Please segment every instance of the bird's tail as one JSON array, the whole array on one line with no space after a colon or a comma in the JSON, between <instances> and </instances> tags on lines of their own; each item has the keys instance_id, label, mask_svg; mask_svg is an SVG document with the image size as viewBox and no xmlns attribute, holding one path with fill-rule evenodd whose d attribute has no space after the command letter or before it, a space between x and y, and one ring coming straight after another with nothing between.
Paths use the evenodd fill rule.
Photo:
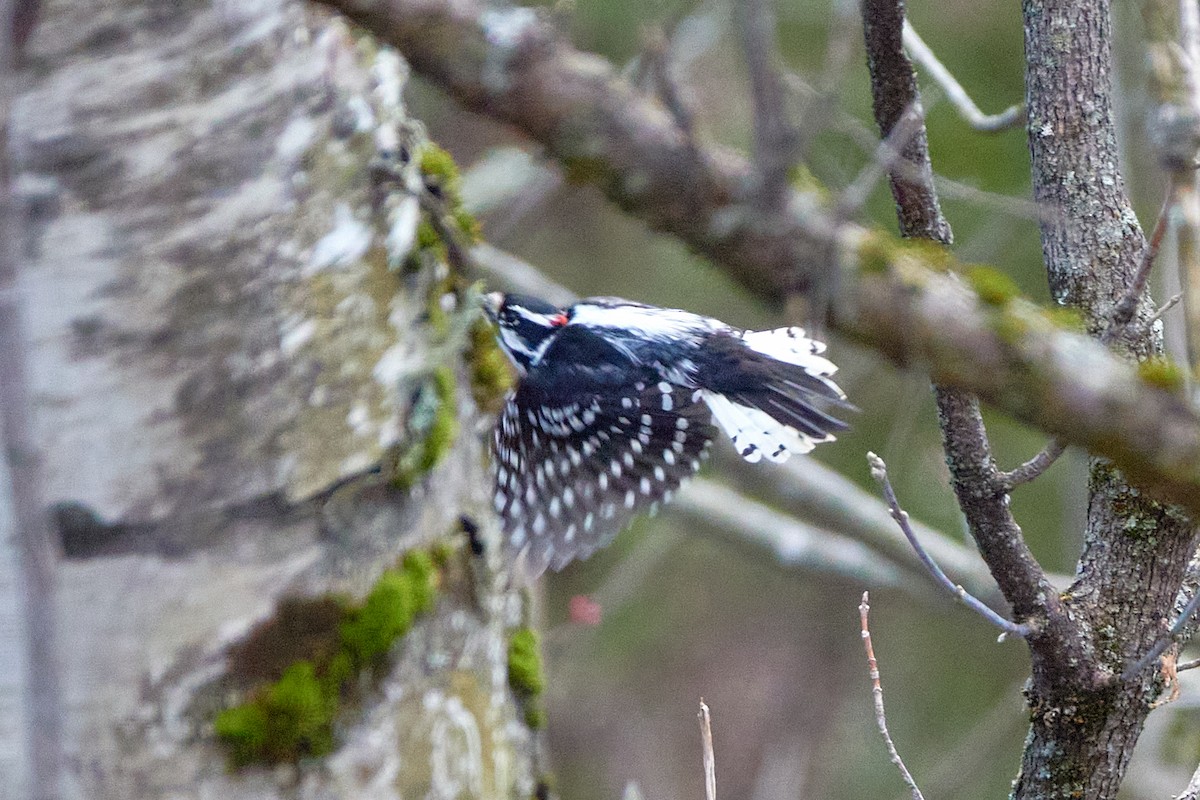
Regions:
<instances>
[{"instance_id":1,"label":"bird's tail","mask_svg":"<svg viewBox=\"0 0 1200 800\"><path fill-rule=\"evenodd\" d=\"M793 327L741 334L742 358L726 362L732 367L704 390L704 398L716 421L728 434L741 455L748 461L755 462L764 457L775 462L784 462L792 453L807 453L817 444L834 440L836 432L846 429L847 424L828 413L830 408L852 409L844 393L831 377L837 370L837 366L822 356L824 344L807 337L802 329Z\"/></svg>"}]
</instances>

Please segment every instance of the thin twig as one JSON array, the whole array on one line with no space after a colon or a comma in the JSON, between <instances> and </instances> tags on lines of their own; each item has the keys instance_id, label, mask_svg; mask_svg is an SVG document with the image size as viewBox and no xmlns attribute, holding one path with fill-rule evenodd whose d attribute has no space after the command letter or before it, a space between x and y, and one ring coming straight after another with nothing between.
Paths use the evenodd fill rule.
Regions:
<instances>
[{"instance_id":1,"label":"thin twig","mask_svg":"<svg viewBox=\"0 0 1200 800\"><path fill-rule=\"evenodd\" d=\"M888 731L885 712L879 669L873 649L869 627L869 593L864 591L859 607L861 627L861 633L868 662L877 725L884 739L892 763L896 765L906 785L910 788L913 800L924 800L923 795L899 754Z\"/></svg>"},{"instance_id":2,"label":"thin twig","mask_svg":"<svg viewBox=\"0 0 1200 800\"><path fill-rule=\"evenodd\" d=\"M938 583L963 604L975 611L992 624L1001 629L1003 637L1009 634L1024 638L1031 632L1029 625L1015 623L1002 617L981 601L970 594L960 585L953 584L920 543L912 529L907 512L900 507L893 488L888 477L886 465L882 458L869 451L867 457L872 477L880 486L887 504L893 517L920 558L922 563Z\"/></svg>"},{"instance_id":3,"label":"thin twig","mask_svg":"<svg viewBox=\"0 0 1200 800\"><path fill-rule=\"evenodd\" d=\"M1176 671L1179 672L1186 671L1200 667L1200 658L1177 664Z\"/></svg>"},{"instance_id":4,"label":"thin twig","mask_svg":"<svg viewBox=\"0 0 1200 800\"><path fill-rule=\"evenodd\" d=\"M1058 221L1062 215L1025 198L988 191L934 173L933 178L935 188L945 197L982 206L1020 219ZM839 133L844 134L865 153L872 154L878 146L878 135L858 118L842 109L834 108L829 114L832 118L830 126ZM808 136L808 129L822 96L820 92L795 73L786 73L785 78L786 89L803 103L804 134ZM919 166L902 161L893 165L893 172L908 182L915 182L925 179ZM805 152L802 144L800 152Z\"/></svg>"},{"instance_id":5,"label":"thin twig","mask_svg":"<svg viewBox=\"0 0 1200 800\"><path fill-rule=\"evenodd\" d=\"M710 709L701 697L698 715L702 736L703 762L705 774L705 782L706 800L716 800L715 758L713 746Z\"/></svg>"},{"instance_id":6,"label":"thin twig","mask_svg":"<svg viewBox=\"0 0 1200 800\"><path fill-rule=\"evenodd\" d=\"M946 94L948 99L963 119L975 130L987 133L1000 132L1024 123L1026 117L1024 104L1015 104L999 114L991 115L984 114L973 101L966 91L917 33L909 21L905 19L903 31L903 42L905 50L921 66Z\"/></svg>"},{"instance_id":7,"label":"thin twig","mask_svg":"<svg viewBox=\"0 0 1200 800\"><path fill-rule=\"evenodd\" d=\"M1037 455L1010 471L999 473L999 478L1003 483L1006 491L1010 492L1018 486L1030 482L1038 477L1054 464L1065 451L1066 445L1058 439L1050 441Z\"/></svg>"},{"instance_id":8,"label":"thin twig","mask_svg":"<svg viewBox=\"0 0 1200 800\"><path fill-rule=\"evenodd\" d=\"M1151 326L1165 315L1166 312L1181 302L1183 296L1182 293L1176 293L1161 305L1147 320L1147 326Z\"/></svg>"},{"instance_id":9,"label":"thin twig","mask_svg":"<svg viewBox=\"0 0 1200 800\"><path fill-rule=\"evenodd\" d=\"M905 152L910 142L924 128L924 111L918 98L913 103L906 107L898 120L886 137L878 145L873 156L850 185L843 191L835 206L835 215L841 220L852 219L865 205L872 192L883 176L894 172L896 167L905 162Z\"/></svg>"},{"instance_id":10,"label":"thin twig","mask_svg":"<svg viewBox=\"0 0 1200 800\"><path fill-rule=\"evenodd\" d=\"M1172 210L1174 206L1176 189L1174 176L1169 175L1164 200L1139 264L1127 291L1114 308L1108 326L1100 337L1102 344L1111 344L1124 332L1134 317L1145 292L1149 277L1167 231Z\"/></svg>"},{"instance_id":11,"label":"thin twig","mask_svg":"<svg viewBox=\"0 0 1200 800\"><path fill-rule=\"evenodd\" d=\"M1161 637L1157 641L1144 656L1123 672L1122 680L1129 681L1136 677L1152 663L1158 659L1170 646L1176 642L1194 613L1200 605L1200 592L1197 592L1189 601L1169 630Z\"/></svg>"}]
</instances>

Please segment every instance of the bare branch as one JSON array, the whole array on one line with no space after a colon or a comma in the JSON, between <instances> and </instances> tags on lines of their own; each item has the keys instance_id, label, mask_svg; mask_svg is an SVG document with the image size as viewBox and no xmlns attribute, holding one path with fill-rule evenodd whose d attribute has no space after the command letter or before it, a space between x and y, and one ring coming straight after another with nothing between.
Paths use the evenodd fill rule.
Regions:
<instances>
[{"instance_id":1,"label":"bare branch","mask_svg":"<svg viewBox=\"0 0 1200 800\"><path fill-rule=\"evenodd\" d=\"M942 570L921 545L910 525L908 515L900 506L889 479L885 462L878 455L868 452L867 457L872 477L880 486L893 517L935 581L959 601L980 615L989 622L1002 630L1004 635L1014 635L1025 639L1032 630L1027 624L1018 624L1003 618L981 601L971 595L960 585L953 584Z\"/></svg>"},{"instance_id":2,"label":"bare branch","mask_svg":"<svg viewBox=\"0 0 1200 800\"><path fill-rule=\"evenodd\" d=\"M879 669L873 649L869 627L869 592L864 592L859 606L861 629L861 633L868 662L877 726L884 738L890 759L899 771L903 780L912 793L912 800L924 800L923 795L899 754L890 736L887 726Z\"/></svg>"},{"instance_id":3,"label":"bare branch","mask_svg":"<svg viewBox=\"0 0 1200 800\"><path fill-rule=\"evenodd\" d=\"M1011 492L1014 488L1032 481L1037 478L1056 462L1059 457L1065 452L1066 445L1057 439L1051 441L1035 456L1021 465L1010 471L999 473L998 477L1006 492Z\"/></svg>"},{"instance_id":4,"label":"bare branch","mask_svg":"<svg viewBox=\"0 0 1200 800\"><path fill-rule=\"evenodd\" d=\"M829 530L817 527L774 510L718 483L697 479L684 488L671 506L672 512L686 516L691 523L736 536L737 540L767 550L777 562L786 566L799 566L867 581L880 581L888 585L910 590L911 573L901 569L864 544Z\"/></svg>"},{"instance_id":5,"label":"bare branch","mask_svg":"<svg viewBox=\"0 0 1200 800\"><path fill-rule=\"evenodd\" d=\"M916 174L910 177L891 170L891 182L902 234L907 237L918 237L948 245L953 241L952 232L941 211L934 189L920 94L912 64L904 54L902 44L904 16L903 3L892 0L863 0L864 33L870 74L874 115L882 136L888 139L897 126L912 124L906 120L910 111L915 114L917 127L913 134L904 138L903 160Z\"/></svg>"},{"instance_id":6,"label":"bare branch","mask_svg":"<svg viewBox=\"0 0 1200 800\"><path fill-rule=\"evenodd\" d=\"M1169 175L1166 194L1151 235L1144 250L1137 269L1127 291L1115 306L1108 325L1100 337L1101 342L1107 345L1118 339L1133 319L1145 293L1149 278L1168 227L1172 209L1175 202L1175 178Z\"/></svg>"},{"instance_id":7,"label":"bare branch","mask_svg":"<svg viewBox=\"0 0 1200 800\"><path fill-rule=\"evenodd\" d=\"M1016 618L1032 618L1045 614L1063 627L1050 626L1059 638L1053 647L1068 648L1079 645L1073 634L1076 628L1061 608L1057 594L1050 585L1041 566L1034 557L1010 511L981 420L977 400L966 393L937 390L936 398L952 485L982 556L1014 609Z\"/></svg>"},{"instance_id":8,"label":"bare branch","mask_svg":"<svg viewBox=\"0 0 1200 800\"><path fill-rule=\"evenodd\" d=\"M935 173L933 177L935 189L945 197L975 204L1018 218L1036 220L1056 217L1053 210L1044 208L1025 198L988 191ZM874 154L879 146L879 136L857 117L841 109L834 108L825 113L832 118L831 126L848 137L866 153ZM808 136L814 113L821 113L818 107L823 95L794 73L786 73L784 83L790 92L806 101L803 116L805 124L804 135ZM892 166L908 181L920 181L920 175L918 170L905 163L897 163Z\"/></svg>"},{"instance_id":9,"label":"bare branch","mask_svg":"<svg viewBox=\"0 0 1200 800\"><path fill-rule=\"evenodd\" d=\"M884 139L880 141L871 159L837 200L834 213L840 219L853 219L866 203L879 180L886 174L893 176L893 180L898 180L920 186L926 175L921 168L911 163L908 151L911 142L918 136L924 137L924 111L918 98L914 98L913 102L905 108Z\"/></svg>"},{"instance_id":10,"label":"bare branch","mask_svg":"<svg viewBox=\"0 0 1200 800\"><path fill-rule=\"evenodd\" d=\"M835 530L865 543L890 560L907 567L922 568L918 557L891 517L889 508L876 496L863 489L849 479L811 459L792 459L782 466L767 470L757 469L737 459L730 459L730 464L721 463L722 474L738 477L744 474L758 492L768 492L767 503L781 506L818 526ZM960 544L955 538L912 520L911 525L929 553L943 568L955 583L961 583L973 594L992 602L1000 601L1002 597L991 574L975 549ZM1070 584L1067 576L1059 576L1056 582L1064 586Z\"/></svg>"},{"instance_id":11,"label":"bare branch","mask_svg":"<svg viewBox=\"0 0 1200 800\"><path fill-rule=\"evenodd\" d=\"M905 20L903 31L904 48L942 89L960 116L975 130L987 133L1000 132L1021 124L1025 121L1025 112L1023 104L1015 104L999 114L987 115L982 112L961 85L921 38L908 20Z\"/></svg>"},{"instance_id":12,"label":"bare branch","mask_svg":"<svg viewBox=\"0 0 1200 800\"><path fill-rule=\"evenodd\" d=\"M471 108L516 125L625 209L711 258L756 295L772 301L803 290L828 271L831 258L845 267L832 327L867 344L904 366L923 368L935 381L971 391L1021 420L1112 460L1130 478L1155 495L1200 512L1200 414L1183 400L1141 381L1135 369L1084 337L1057 329L1031 304L1016 299L1000 309L981 305L955 276L924 269L919 254L894 248L885 235L852 225L834 225L816 193L795 196L791 212L769 227L759 224L761 216L735 203L751 173L746 161L727 149L705 146L703 159L693 157L672 119L596 57L576 50L529 8L517 7L486 12L476 0L380 0L365 6L351 0L326 0L402 50L411 65ZM451 53L439 44L447 40L461 43ZM1007 335L996 333L1001 320Z\"/></svg>"},{"instance_id":13,"label":"bare branch","mask_svg":"<svg viewBox=\"0 0 1200 800\"><path fill-rule=\"evenodd\" d=\"M789 171L795 159L800 134L787 115L787 97L777 61L778 55L775 32L775 17L770 0L741 0L735 4L735 15L741 28L743 52L748 67L753 105L754 135L754 163L758 185L759 206L769 209L782 209L789 191Z\"/></svg>"},{"instance_id":14,"label":"bare branch","mask_svg":"<svg viewBox=\"0 0 1200 800\"><path fill-rule=\"evenodd\" d=\"M706 800L716 800L715 758L713 744L710 709L701 697L698 717L701 728L705 782Z\"/></svg>"},{"instance_id":15,"label":"bare branch","mask_svg":"<svg viewBox=\"0 0 1200 800\"><path fill-rule=\"evenodd\" d=\"M1180 303L1182 299L1182 293L1177 293L1164 302L1147 320L1147 327L1151 326L1156 322L1163 317L1165 313Z\"/></svg>"}]
</instances>

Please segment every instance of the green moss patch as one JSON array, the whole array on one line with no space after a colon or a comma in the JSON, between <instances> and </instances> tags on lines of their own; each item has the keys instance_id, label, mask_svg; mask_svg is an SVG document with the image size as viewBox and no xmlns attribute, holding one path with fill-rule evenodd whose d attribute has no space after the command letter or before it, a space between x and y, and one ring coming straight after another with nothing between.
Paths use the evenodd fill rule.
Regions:
<instances>
[{"instance_id":1,"label":"green moss patch","mask_svg":"<svg viewBox=\"0 0 1200 800\"><path fill-rule=\"evenodd\" d=\"M382 668L393 645L410 630L417 615L433 607L439 577L431 554L413 550L394 568L385 571L360 605L338 597L282 602L277 617L255 629L243 644L231 650L230 673L242 682L254 684L243 702L221 711L214 721L214 732L227 751L231 768L238 768L253 764L275 764L328 754L334 747L333 723L341 706L354 697L361 676ZM312 612L311 626L305 624L304 611Z\"/></svg>"},{"instance_id":2,"label":"green moss patch","mask_svg":"<svg viewBox=\"0 0 1200 800\"><path fill-rule=\"evenodd\" d=\"M1144 382L1170 392L1181 392L1185 386L1185 375L1181 367L1166 357L1151 357L1139 363L1138 368L1139 376Z\"/></svg>"},{"instance_id":3,"label":"green moss patch","mask_svg":"<svg viewBox=\"0 0 1200 800\"><path fill-rule=\"evenodd\" d=\"M420 150L417 157L419 167L427 189L441 199L450 222L457 227L465 243L473 245L482 241L482 229L477 219L465 209L462 201L460 172L449 152L434 143L427 143ZM418 225L417 250L434 249L441 261L446 259L445 247L435 225L425 218Z\"/></svg>"},{"instance_id":4,"label":"green moss patch","mask_svg":"<svg viewBox=\"0 0 1200 800\"><path fill-rule=\"evenodd\" d=\"M456 384L454 372L449 366L442 366L435 369L420 391L409 416L409 438L406 444L394 454L390 469L392 485L406 491L442 461L457 437L459 430L457 415Z\"/></svg>"},{"instance_id":5,"label":"green moss patch","mask_svg":"<svg viewBox=\"0 0 1200 800\"><path fill-rule=\"evenodd\" d=\"M965 271L965 276L983 303L995 306L1003 306L1020 296L1020 289L1008 274L991 267L983 266L972 266Z\"/></svg>"},{"instance_id":6,"label":"green moss patch","mask_svg":"<svg viewBox=\"0 0 1200 800\"><path fill-rule=\"evenodd\" d=\"M487 320L480 318L471 326L470 340L466 357L470 367L470 377L472 396L480 408L489 412L499 411L503 400L514 383L513 371L507 358L496 341L494 328Z\"/></svg>"},{"instance_id":7,"label":"green moss patch","mask_svg":"<svg viewBox=\"0 0 1200 800\"><path fill-rule=\"evenodd\" d=\"M523 627L513 632L509 642L508 653L508 677L509 685L523 705L526 724L531 728L538 729L545 726L545 712L541 702L541 696L545 688L545 678L541 656L539 636L533 628Z\"/></svg>"}]
</instances>

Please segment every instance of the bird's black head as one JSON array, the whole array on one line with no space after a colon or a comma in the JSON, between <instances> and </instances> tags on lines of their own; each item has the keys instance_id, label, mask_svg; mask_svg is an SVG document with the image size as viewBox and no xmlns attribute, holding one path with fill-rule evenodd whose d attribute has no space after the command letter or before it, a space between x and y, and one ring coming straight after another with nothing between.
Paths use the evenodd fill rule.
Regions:
<instances>
[{"instance_id":1,"label":"bird's black head","mask_svg":"<svg viewBox=\"0 0 1200 800\"><path fill-rule=\"evenodd\" d=\"M560 309L540 299L531 296L496 292L484 296L484 309L488 316L497 326L499 344L523 375L537 362L554 336L568 321L567 315Z\"/></svg>"}]
</instances>

